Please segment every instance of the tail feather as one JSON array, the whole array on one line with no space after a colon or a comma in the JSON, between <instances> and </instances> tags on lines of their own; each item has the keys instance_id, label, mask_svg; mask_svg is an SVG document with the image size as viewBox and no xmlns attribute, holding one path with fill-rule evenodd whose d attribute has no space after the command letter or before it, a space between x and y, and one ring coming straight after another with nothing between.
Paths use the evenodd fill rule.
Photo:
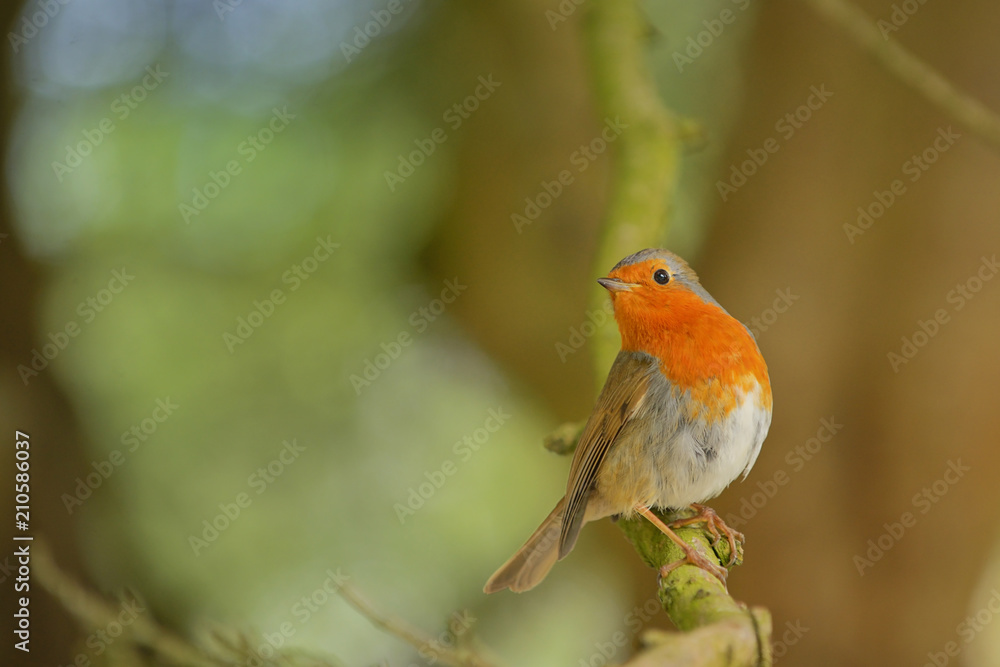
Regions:
<instances>
[{"instance_id":1,"label":"tail feather","mask_svg":"<svg viewBox=\"0 0 1000 667\"><path fill-rule=\"evenodd\" d=\"M532 589L542 581L559 558L559 542L565 507L565 498L563 498L538 528L518 551L489 578L483 591L488 594L508 588L514 592L522 592Z\"/></svg>"}]
</instances>

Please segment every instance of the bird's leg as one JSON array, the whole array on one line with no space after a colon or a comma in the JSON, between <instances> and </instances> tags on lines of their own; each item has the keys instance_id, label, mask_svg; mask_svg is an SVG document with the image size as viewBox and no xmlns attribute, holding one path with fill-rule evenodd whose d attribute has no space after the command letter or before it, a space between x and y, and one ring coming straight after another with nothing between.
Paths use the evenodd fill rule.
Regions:
<instances>
[{"instance_id":1,"label":"bird's leg","mask_svg":"<svg viewBox=\"0 0 1000 667\"><path fill-rule=\"evenodd\" d=\"M732 566L737 560L737 541L742 545L745 541L745 535L729 527L712 508L698 503L695 503L689 506L698 513L693 517L672 521L668 524L672 529L697 523L704 522L706 527L713 536L713 547L717 544L720 538L720 533L726 536L730 549L730 559L728 565Z\"/></svg>"},{"instance_id":2,"label":"bird's leg","mask_svg":"<svg viewBox=\"0 0 1000 667\"><path fill-rule=\"evenodd\" d=\"M728 571L716 563L712 562L690 545L685 542L665 523L645 505L637 505L635 510L641 514L679 546L685 552L685 558L670 564L661 566L660 571L661 578L681 565L689 563L707 571L715 576L726 586Z\"/></svg>"}]
</instances>

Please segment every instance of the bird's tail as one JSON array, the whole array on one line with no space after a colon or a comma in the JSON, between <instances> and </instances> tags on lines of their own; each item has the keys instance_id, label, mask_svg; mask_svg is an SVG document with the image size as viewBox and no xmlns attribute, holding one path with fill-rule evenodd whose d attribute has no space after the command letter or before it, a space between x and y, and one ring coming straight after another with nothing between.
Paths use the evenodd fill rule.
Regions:
<instances>
[{"instance_id":1,"label":"bird's tail","mask_svg":"<svg viewBox=\"0 0 1000 667\"><path fill-rule=\"evenodd\" d=\"M489 578L483 590L488 594L508 588L514 592L522 592L532 589L541 582L558 559L559 551L559 541L565 506L564 497L521 548Z\"/></svg>"}]
</instances>

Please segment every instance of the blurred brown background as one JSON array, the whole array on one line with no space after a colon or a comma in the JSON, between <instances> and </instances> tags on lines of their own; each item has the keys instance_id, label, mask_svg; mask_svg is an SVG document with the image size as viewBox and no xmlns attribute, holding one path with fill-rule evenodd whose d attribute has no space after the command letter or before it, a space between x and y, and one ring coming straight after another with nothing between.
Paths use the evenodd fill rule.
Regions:
<instances>
[{"instance_id":1,"label":"blurred brown background","mask_svg":"<svg viewBox=\"0 0 1000 667\"><path fill-rule=\"evenodd\" d=\"M536 592L485 599L480 585L558 499L568 465L537 446L551 427L588 414L597 382L586 345L563 360L555 348L586 321L594 251L614 158L601 155L520 234L510 220L600 131L579 24L586 2L553 28L546 14L555 3L516 2L497 5L416 3L349 64L336 47L324 56L331 65L272 94L293 102L302 119L288 134L298 149L274 148L227 193L244 207L222 212L222 199L193 223L206 231L224 214L223 231L198 238L177 214L177 203L231 152L236 141L216 139L235 116L254 128L266 122L270 105L236 104L239 88L205 96L205 82L240 76L248 89L260 84L266 67L225 70L219 52L192 61L190 40L215 40L202 24L239 30L238 12L267 12L253 2L194 21L188 2L164 4L158 53L175 80L115 134L119 163L70 188L53 180L50 164L91 117L57 114L99 96L97 117L129 80L73 88L9 48L3 123L8 175L0 245L4 318L0 421L33 436L33 529L52 543L60 564L106 595L127 587L142 591L156 620L185 633L208 621L269 632L335 561L381 604L436 634L453 608L470 608L479 620L475 631L506 664L571 665L587 659L651 596L654 579L609 521L585 530L578 549ZM955 641L958 665L1000 665L1000 623L982 611L1000 586L997 555L1000 281L987 279L970 299L955 289L986 276L1000 245L1000 155L887 73L801 2L765 3L647 3L650 61L668 108L705 124L707 144L687 149L669 246L688 258L712 294L744 323L762 317L758 340L769 366L776 403L770 434L751 476L714 502L721 515L745 519L746 563L729 578L734 597L772 610L781 665L924 664ZM996 3L926 3L891 36L991 108L1000 111ZM156 460L130 462L78 513L68 515L60 496L161 396L178 390L183 409L157 436ZM296 433L310 448L309 475L292 466L216 548L192 559L186 537L276 452L280 433ZM122 261L149 278L26 388L15 370ZM338 656L346 664L425 664L420 657L368 628L338 601L301 627L294 643ZM218 337L326 233L344 243L337 259L232 356ZM499 402L516 417L413 518L400 525L393 510ZM352 392L350 378L456 275L469 289L367 393ZM32 588L34 638L31 657L10 653L10 664L67 664L81 653L98 660L51 597ZM502 84L395 193L385 188L384 172L442 121L441 111L472 93L481 74ZM58 213L115 182L128 189L128 206L96 206L71 241L49 245ZM716 186L771 136L780 147L723 203ZM737 17L681 72L674 58L725 9ZM844 232L898 178L906 189L860 236ZM325 23L337 46L383 6L376 1ZM789 138L777 124L809 99L812 86L833 93ZM889 360L941 308L948 318L906 364ZM260 33L294 56L301 43L282 21L261 20ZM197 125L211 157L193 165L173 149ZM961 136L923 172L910 163L950 129ZM311 24L331 6L302 2L271 10ZM57 18L30 47L58 50ZM890 18L892 2L861 2L873 20ZM225 255L243 237L261 236L253 253ZM884 536L906 511L915 519L899 538ZM262 207L312 197L310 211ZM811 440L830 422L843 426L821 447ZM890 549L858 573L879 538ZM16 31L22 10L7 5L3 23ZM768 313L782 294L795 296L785 311ZM113 5L74 9L123 16ZM35 205L45 196L63 202L64 209ZM3 470L12 470L11 448L4 448ZM120 410L130 392L143 400ZM767 486L783 470L787 484Z\"/></svg>"}]
</instances>

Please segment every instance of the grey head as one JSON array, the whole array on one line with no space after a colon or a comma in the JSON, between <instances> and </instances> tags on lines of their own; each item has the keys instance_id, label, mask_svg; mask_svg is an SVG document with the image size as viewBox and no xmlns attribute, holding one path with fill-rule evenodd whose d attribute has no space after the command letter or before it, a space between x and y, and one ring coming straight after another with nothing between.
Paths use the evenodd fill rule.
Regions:
<instances>
[{"instance_id":1,"label":"grey head","mask_svg":"<svg viewBox=\"0 0 1000 667\"><path fill-rule=\"evenodd\" d=\"M660 248L647 248L626 257L613 267L611 272L623 267L652 260L659 260L666 264L671 275L671 279L686 287L706 301L714 304L724 311L726 310L702 287L694 270L679 256L668 250Z\"/></svg>"}]
</instances>

